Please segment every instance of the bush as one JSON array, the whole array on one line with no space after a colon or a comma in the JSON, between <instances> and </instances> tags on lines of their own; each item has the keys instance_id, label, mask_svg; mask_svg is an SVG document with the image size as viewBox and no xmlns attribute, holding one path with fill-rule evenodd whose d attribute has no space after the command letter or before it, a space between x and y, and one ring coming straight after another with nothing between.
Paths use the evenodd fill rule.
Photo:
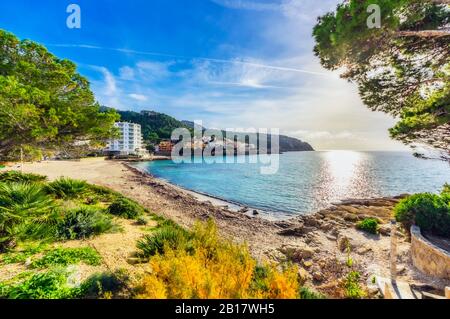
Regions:
<instances>
[{"instance_id":1,"label":"bush","mask_svg":"<svg viewBox=\"0 0 450 319\"><path fill-rule=\"evenodd\" d=\"M82 292L80 288L72 287L69 286L67 281L68 273L62 269L53 269L46 272L36 273L22 282L9 284L0 284L0 298L17 299L67 299L76 298L80 296Z\"/></svg>"},{"instance_id":2,"label":"bush","mask_svg":"<svg viewBox=\"0 0 450 319\"><path fill-rule=\"evenodd\" d=\"M149 259L152 273L144 277L139 298L162 299L167 298L174 299L257 298L298 298L298 280L297 269L293 266L285 267L279 271L275 265L266 265L256 269L256 262L250 255L248 249L245 245L236 245L229 241L218 239L217 231L214 224L211 222L206 225L197 225L191 235L193 250L167 248L163 254L159 254Z\"/></svg>"},{"instance_id":3,"label":"bush","mask_svg":"<svg viewBox=\"0 0 450 319\"><path fill-rule=\"evenodd\" d=\"M0 183L0 251L4 250L14 242L16 236L20 233L19 226L24 223L30 223L36 226L43 224L54 210L56 206L51 198L47 196L39 184L19 183Z\"/></svg>"},{"instance_id":4,"label":"bush","mask_svg":"<svg viewBox=\"0 0 450 319\"><path fill-rule=\"evenodd\" d=\"M307 287L301 287L299 291L299 298L302 299L326 299L326 296Z\"/></svg>"},{"instance_id":5,"label":"bush","mask_svg":"<svg viewBox=\"0 0 450 319\"><path fill-rule=\"evenodd\" d=\"M87 195L95 201L110 202L112 202L118 198L122 198L124 196L119 193L112 190L106 187L100 186L98 185L88 184Z\"/></svg>"},{"instance_id":6,"label":"bush","mask_svg":"<svg viewBox=\"0 0 450 319\"><path fill-rule=\"evenodd\" d=\"M142 239L137 242L137 247L140 251L139 255L146 258L153 256L157 254L162 254L168 249L182 249L188 247L189 233L180 227L167 226L162 228L158 229L151 235L147 235Z\"/></svg>"},{"instance_id":7,"label":"bush","mask_svg":"<svg viewBox=\"0 0 450 319\"><path fill-rule=\"evenodd\" d=\"M29 183L0 183L0 207L7 209L13 214L16 215L26 216L44 214L55 207L53 200L45 193L41 185Z\"/></svg>"},{"instance_id":8,"label":"bush","mask_svg":"<svg viewBox=\"0 0 450 319\"><path fill-rule=\"evenodd\" d=\"M139 225L144 226L148 224L148 220L143 216L139 216L136 220L136 223Z\"/></svg>"},{"instance_id":9,"label":"bush","mask_svg":"<svg viewBox=\"0 0 450 319\"><path fill-rule=\"evenodd\" d=\"M422 231L445 237L450 238L450 198L447 194L439 195L426 193L422 194L416 194L404 199L398 203L394 210L396 220L402 223L408 229L414 224L420 227Z\"/></svg>"},{"instance_id":10,"label":"bush","mask_svg":"<svg viewBox=\"0 0 450 319\"><path fill-rule=\"evenodd\" d=\"M120 293L127 288L127 284L129 280L129 278L125 271L119 270L118 271L95 274L90 277L82 284L81 289L83 293L83 298L108 298Z\"/></svg>"},{"instance_id":11,"label":"bush","mask_svg":"<svg viewBox=\"0 0 450 319\"><path fill-rule=\"evenodd\" d=\"M101 258L97 251L89 247L83 248L59 248L52 250L48 252L41 258L33 262L31 266L35 268L47 268L50 266L67 266L73 264L77 264L82 262L88 265L96 266L101 264Z\"/></svg>"},{"instance_id":12,"label":"bush","mask_svg":"<svg viewBox=\"0 0 450 319\"><path fill-rule=\"evenodd\" d=\"M39 217L33 218L27 218L21 223L15 227L15 237L20 241L43 241L47 242L56 240L57 226L61 218L61 215L57 206L53 211Z\"/></svg>"},{"instance_id":13,"label":"bush","mask_svg":"<svg viewBox=\"0 0 450 319\"><path fill-rule=\"evenodd\" d=\"M46 245L40 244L35 245L31 244L33 245L26 246L23 250L15 252L11 252L3 254L1 257L0 262L3 264L7 264L24 263L28 258L41 252L46 249Z\"/></svg>"},{"instance_id":14,"label":"bush","mask_svg":"<svg viewBox=\"0 0 450 319\"><path fill-rule=\"evenodd\" d=\"M89 187L88 183L84 181L67 178L61 178L48 184L46 188L48 193L51 194L60 199L72 199L81 198L85 196L87 192Z\"/></svg>"},{"instance_id":15,"label":"bush","mask_svg":"<svg viewBox=\"0 0 450 319\"><path fill-rule=\"evenodd\" d=\"M57 238L64 240L71 239L84 239L110 231L116 230L117 228L113 222L111 217L94 208L88 207L80 207L66 213L62 220L57 224Z\"/></svg>"},{"instance_id":16,"label":"bush","mask_svg":"<svg viewBox=\"0 0 450 319\"><path fill-rule=\"evenodd\" d=\"M6 182L27 183L42 182L46 181L47 177L45 176L29 173L24 173L17 171L6 171L8 172L1 173L0 176L0 182Z\"/></svg>"},{"instance_id":17,"label":"bush","mask_svg":"<svg viewBox=\"0 0 450 319\"><path fill-rule=\"evenodd\" d=\"M0 283L0 299L4 298L13 299L52 299L97 298L107 298L114 293L119 293L125 289L129 277L122 271L117 271L113 273L109 273L94 274L82 283L74 282L70 272L62 268L53 268L44 272L34 273L23 273L15 277L7 283Z\"/></svg>"},{"instance_id":18,"label":"bush","mask_svg":"<svg viewBox=\"0 0 450 319\"><path fill-rule=\"evenodd\" d=\"M141 207L136 203L126 198L118 198L109 206L108 211L110 214L122 217L128 219L134 219L143 214L144 212L143 208Z\"/></svg>"},{"instance_id":19,"label":"bush","mask_svg":"<svg viewBox=\"0 0 450 319\"><path fill-rule=\"evenodd\" d=\"M450 195L450 184L448 184L446 183L443 188L441 195L446 195L444 194Z\"/></svg>"},{"instance_id":20,"label":"bush","mask_svg":"<svg viewBox=\"0 0 450 319\"><path fill-rule=\"evenodd\" d=\"M377 219L371 218L367 218L357 223L356 227L361 230L372 234L377 234L378 232L379 226L379 222Z\"/></svg>"},{"instance_id":21,"label":"bush","mask_svg":"<svg viewBox=\"0 0 450 319\"><path fill-rule=\"evenodd\" d=\"M347 276L344 281L343 285L344 285L345 294L346 298L355 299L361 299L366 297L367 296L366 292L362 289L359 282L360 278L360 273L355 271L351 271Z\"/></svg>"}]
</instances>

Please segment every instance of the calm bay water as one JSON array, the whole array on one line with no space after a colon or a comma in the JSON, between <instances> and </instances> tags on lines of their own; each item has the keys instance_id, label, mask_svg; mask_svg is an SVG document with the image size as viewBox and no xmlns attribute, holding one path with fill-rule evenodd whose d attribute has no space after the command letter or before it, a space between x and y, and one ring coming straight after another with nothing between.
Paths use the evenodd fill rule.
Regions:
<instances>
[{"instance_id":1,"label":"calm bay water","mask_svg":"<svg viewBox=\"0 0 450 319\"><path fill-rule=\"evenodd\" d=\"M450 165L442 161L417 159L407 152L381 152L326 151L322 152L293 152L280 155L279 172L273 175L261 175L260 168L261 164L194 164L188 163L176 164L171 161L142 162L135 166L149 172L155 176L187 189L267 211L275 218L284 218L288 216L316 211L340 200L352 198L364 198L399 195L405 193L430 192L439 192L445 182L450 183Z\"/></svg>"}]
</instances>

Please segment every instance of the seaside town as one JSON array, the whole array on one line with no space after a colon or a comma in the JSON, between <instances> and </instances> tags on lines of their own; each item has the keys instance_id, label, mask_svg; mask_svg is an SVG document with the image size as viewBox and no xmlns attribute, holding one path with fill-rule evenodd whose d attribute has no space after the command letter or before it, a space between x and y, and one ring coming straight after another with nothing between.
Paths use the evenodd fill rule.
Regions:
<instances>
[{"instance_id":1,"label":"seaside town","mask_svg":"<svg viewBox=\"0 0 450 319\"><path fill-rule=\"evenodd\" d=\"M118 122L113 125L119 130L119 138L110 140L103 151L103 155L122 159L136 157L143 160L150 158L150 155L163 156L162 158L170 158L174 147L181 140L169 139L163 139L156 145L149 143L145 145L143 135L141 129L141 125L133 123L123 122ZM194 155L199 150L201 155L208 146L212 150L211 154L215 155L215 149L220 150L226 153L230 148L233 155L240 154L252 154L257 153L257 147L253 144L233 140L225 138L219 141L216 136L212 136L192 137L190 145ZM154 152L149 153L148 147Z\"/></svg>"}]
</instances>

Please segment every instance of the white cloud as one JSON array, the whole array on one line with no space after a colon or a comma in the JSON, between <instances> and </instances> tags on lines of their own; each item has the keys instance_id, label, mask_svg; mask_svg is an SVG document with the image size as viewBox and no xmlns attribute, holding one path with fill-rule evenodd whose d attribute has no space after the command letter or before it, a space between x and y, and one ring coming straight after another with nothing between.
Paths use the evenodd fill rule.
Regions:
<instances>
[{"instance_id":1,"label":"white cloud","mask_svg":"<svg viewBox=\"0 0 450 319\"><path fill-rule=\"evenodd\" d=\"M123 66L125 67L120 68L119 73L121 75L119 75L122 80L132 80L135 78L135 74L134 69L128 66Z\"/></svg>"},{"instance_id":2,"label":"white cloud","mask_svg":"<svg viewBox=\"0 0 450 319\"><path fill-rule=\"evenodd\" d=\"M128 94L129 97L135 100L144 102L145 101L149 100L148 99L145 95L140 94L136 94L134 93L132 94Z\"/></svg>"},{"instance_id":3,"label":"white cloud","mask_svg":"<svg viewBox=\"0 0 450 319\"><path fill-rule=\"evenodd\" d=\"M225 7L233 9L255 10L256 11L278 11L280 8L279 4L275 3L268 3L256 1L240 0L211 0L212 2Z\"/></svg>"},{"instance_id":4,"label":"white cloud","mask_svg":"<svg viewBox=\"0 0 450 319\"><path fill-rule=\"evenodd\" d=\"M96 66L92 66L92 68L102 73L102 74L104 78L104 85L103 90L105 91L102 93L108 96L114 96L117 92L117 87L115 78L111 72L105 67Z\"/></svg>"},{"instance_id":5,"label":"white cloud","mask_svg":"<svg viewBox=\"0 0 450 319\"><path fill-rule=\"evenodd\" d=\"M323 12L323 8L329 8L330 10L336 6L337 0L322 0L320 5L317 4L317 0L282 0L269 2L249 0L210 0L216 4L230 9L260 11L269 11L278 13L285 17L302 20L303 21L314 21L319 13Z\"/></svg>"}]
</instances>

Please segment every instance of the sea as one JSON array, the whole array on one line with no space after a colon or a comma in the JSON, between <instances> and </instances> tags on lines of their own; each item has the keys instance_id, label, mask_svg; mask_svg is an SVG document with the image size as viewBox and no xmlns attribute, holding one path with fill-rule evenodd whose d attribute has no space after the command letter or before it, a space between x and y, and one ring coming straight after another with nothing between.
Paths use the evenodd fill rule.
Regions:
<instances>
[{"instance_id":1,"label":"sea","mask_svg":"<svg viewBox=\"0 0 450 319\"><path fill-rule=\"evenodd\" d=\"M239 156L235 158L233 163L216 162L198 158L193 162L177 163L171 160L144 162L134 164L137 168L185 189L223 200L228 202L261 210L273 219L283 219L317 211L345 199L362 199L424 192L439 193L445 183L450 183L450 163L438 160L416 158L408 152L318 151L316 152L289 152L270 159L276 164L277 171L262 173L264 167L268 167L267 159L262 161L255 155Z\"/></svg>"}]
</instances>

